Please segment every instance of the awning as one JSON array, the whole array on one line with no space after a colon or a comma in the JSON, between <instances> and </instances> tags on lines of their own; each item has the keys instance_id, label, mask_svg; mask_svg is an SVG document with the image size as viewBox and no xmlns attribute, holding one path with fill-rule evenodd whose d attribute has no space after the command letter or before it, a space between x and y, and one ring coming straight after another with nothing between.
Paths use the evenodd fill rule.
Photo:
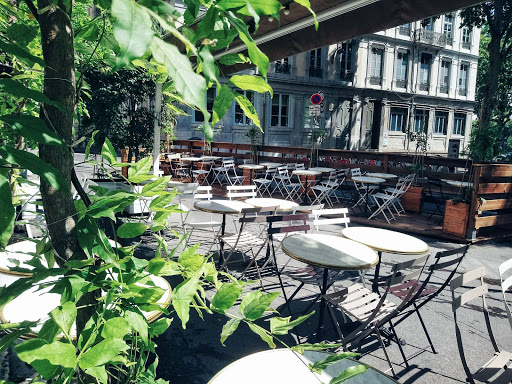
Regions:
<instances>
[{"instance_id":1,"label":"awning","mask_svg":"<svg viewBox=\"0 0 512 384\"><path fill-rule=\"evenodd\" d=\"M311 7L315 12L320 23L318 31L314 29L313 18L307 9L294 2L289 4L290 12L287 16L282 10L280 23L276 20L271 21L267 18L261 18L259 28L254 38L259 47L272 61L302 52L343 41L367 34L376 32L432 16L446 13L481 3L480 0L311 0ZM244 52L244 45L236 40L229 49L217 54Z\"/></svg>"}]
</instances>

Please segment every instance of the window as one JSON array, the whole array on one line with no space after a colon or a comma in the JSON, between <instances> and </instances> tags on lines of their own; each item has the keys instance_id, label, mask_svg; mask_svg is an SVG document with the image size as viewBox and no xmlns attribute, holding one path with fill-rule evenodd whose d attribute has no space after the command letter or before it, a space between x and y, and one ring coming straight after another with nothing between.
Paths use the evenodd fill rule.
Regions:
<instances>
[{"instance_id":1,"label":"window","mask_svg":"<svg viewBox=\"0 0 512 384\"><path fill-rule=\"evenodd\" d=\"M249 125L252 124L252 120L246 116L243 110L239 105L239 104L235 102L235 124L245 125ZM254 96L254 92L250 91L246 91L238 90L238 93L243 95L254 105L255 98Z\"/></svg>"},{"instance_id":2,"label":"window","mask_svg":"<svg viewBox=\"0 0 512 384\"><path fill-rule=\"evenodd\" d=\"M406 36L410 36L411 26L410 28L410 23L406 23L408 24L404 24L399 27L399 34L402 35Z\"/></svg>"},{"instance_id":3,"label":"window","mask_svg":"<svg viewBox=\"0 0 512 384\"><path fill-rule=\"evenodd\" d=\"M397 55L396 70L396 86L402 88L406 88L407 82L407 76L408 56L408 52L398 51Z\"/></svg>"},{"instance_id":4,"label":"window","mask_svg":"<svg viewBox=\"0 0 512 384\"><path fill-rule=\"evenodd\" d=\"M449 84L450 72L451 62L444 60L441 63L439 81L439 89L441 93L448 93L449 88Z\"/></svg>"},{"instance_id":5,"label":"window","mask_svg":"<svg viewBox=\"0 0 512 384\"><path fill-rule=\"evenodd\" d=\"M422 132L427 132L428 122L428 111L426 110L415 110L413 131L417 133Z\"/></svg>"},{"instance_id":6,"label":"window","mask_svg":"<svg viewBox=\"0 0 512 384\"><path fill-rule=\"evenodd\" d=\"M216 88L213 87L207 90L206 103L206 107L208 111L211 114L213 110L213 106L216 96ZM204 122L204 117L201 111L195 110L194 113L194 121L197 122ZM211 118L210 116L210 120L211 122Z\"/></svg>"},{"instance_id":7,"label":"window","mask_svg":"<svg viewBox=\"0 0 512 384\"><path fill-rule=\"evenodd\" d=\"M468 69L468 64L463 64L463 62L460 66L459 73L459 83L458 85L459 89L458 91L459 95L466 96L467 94L467 89Z\"/></svg>"},{"instance_id":8,"label":"window","mask_svg":"<svg viewBox=\"0 0 512 384\"><path fill-rule=\"evenodd\" d=\"M321 78L322 76L321 55L321 48L319 48L310 51L310 55L309 76L312 77L317 77Z\"/></svg>"},{"instance_id":9,"label":"window","mask_svg":"<svg viewBox=\"0 0 512 384\"><path fill-rule=\"evenodd\" d=\"M342 42L338 49L338 53L340 58L340 79L343 80L350 81L352 73L352 51L353 47L352 43L348 42Z\"/></svg>"},{"instance_id":10,"label":"window","mask_svg":"<svg viewBox=\"0 0 512 384\"><path fill-rule=\"evenodd\" d=\"M435 116L435 120L434 133L438 134L442 134L446 135L447 133L448 116L448 112L444 112L436 111Z\"/></svg>"},{"instance_id":11,"label":"window","mask_svg":"<svg viewBox=\"0 0 512 384\"><path fill-rule=\"evenodd\" d=\"M383 49L376 47L372 47L371 51L370 60L370 84L380 85L382 81L382 77Z\"/></svg>"},{"instance_id":12,"label":"window","mask_svg":"<svg viewBox=\"0 0 512 384\"><path fill-rule=\"evenodd\" d=\"M309 129L313 128L313 119L310 115L309 110L309 106L311 105L309 101L309 98L306 97L304 100L304 128Z\"/></svg>"},{"instance_id":13,"label":"window","mask_svg":"<svg viewBox=\"0 0 512 384\"><path fill-rule=\"evenodd\" d=\"M453 38L453 26L454 18L453 14L448 14L444 16L443 33L446 38L446 42L451 45Z\"/></svg>"},{"instance_id":14,"label":"window","mask_svg":"<svg viewBox=\"0 0 512 384\"><path fill-rule=\"evenodd\" d=\"M465 127L466 115L462 113L455 113L454 116L454 121L453 134L456 135L464 135L465 133Z\"/></svg>"},{"instance_id":15,"label":"window","mask_svg":"<svg viewBox=\"0 0 512 384\"><path fill-rule=\"evenodd\" d=\"M420 62L419 85L419 89L424 91L428 91L429 89L430 71L432 55L426 53L422 53L421 55Z\"/></svg>"},{"instance_id":16,"label":"window","mask_svg":"<svg viewBox=\"0 0 512 384\"><path fill-rule=\"evenodd\" d=\"M427 18L422 21L422 25L425 30L431 31L433 30L434 20L431 18Z\"/></svg>"},{"instance_id":17,"label":"window","mask_svg":"<svg viewBox=\"0 0 512 384\"><path fill-rule=\"evenodd\" d=\"M271 112L271 126L277 126L286 127L288 126L289 106L289 95L275 93L272 99Z\"/></svg>"},{"instance_id":18,"label":"window","mask_svg":"<svg viewBox=\"0 0 512 384\"><path fill-rule=\"evenodd\" d=\"M471 30L467 27L463 27L461 33L461 38L462 48L470 49L471 47Z\"/></svg>"},{"instance_id":19,"label":"window","mask_svg":"<svg viewBox=\"0 0 512 384\"><path fill-rule=\"evenodd\" d=\"M288 57L285 57L285 58L278 60L275 63L275 72L278 73L290 73L290 68L289 61Z\"/></svg>"},{"instance_id":20,"label":"window","mask_svg":"<svg viewBox=\"0 0 512 384\"><path fill-rule=\"evenodd\" d=\"M396 132L403 132L405 131L407 115L407 109L402 108L398 108L392 107L391 110L390 123L389 127L389 131Z\"/></svg>"}]
</instances>

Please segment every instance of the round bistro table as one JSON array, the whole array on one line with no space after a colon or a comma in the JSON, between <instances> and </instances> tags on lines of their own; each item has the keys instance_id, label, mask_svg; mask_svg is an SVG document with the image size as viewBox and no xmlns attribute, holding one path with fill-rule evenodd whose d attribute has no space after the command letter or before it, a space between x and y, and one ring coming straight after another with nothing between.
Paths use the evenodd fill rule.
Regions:
<instances>
[{"instance_id":1,"label":"round bistro table","mask_svg":"<svg viewBox=\"0 0 512 384\"><path fill-rule=\"evenodd\" d=\"M290 211L294 208L299 206L298 204L292 201L282 199L272 198L250 198L246 200L245 199L245 203L249 204L255 207L262 208L277 206L279 211Z\"/></svg>"},{"instance_id":2,"label":"round bistro table","mask_svg":"<svg viewBox=\"0 0 512 384\"><path fill-rule=\"evenodd\" d=\"M317 373L310 370L308 366L321 361L333 355L325 352L307 351L302 354L283 348L254 353L237 360L221 370L207 384L238 384L242 382L246 384L281 384L285 383L302 384L311 384L328 383L348 368L362 363L347 358L339 360ZM347 384L393 384L398 383L394 379L371 367L363 373L347 380Z\"/></svg>"},{"instance_id":3,"label":"round bistro table","mask_svg":"<svg viewBox=\"0 0 512 384\"><path fill-rule=\"evenodd\" d=\"M305 170L299 169L297 170L292 171L292 174L305 177L303 189L304 189L303 199L302 203L305 203L307 199L308 200L309 200L308 189L308 177L311 176L317 177L315 176L321 175L321 171L309 170ZM300 177L301 181L303 180Z\"/></svg>"},{"instance_id":4,"label":"round bistro table","mask_svg":"<svg viewBox=\"0 0 512 384\"><path fill-rule=\"evenodd\" d=\"M237 166L245 171L247 169L249 172L249 185L252 184L254 173L255 170L263 169L265 168L263 165L259 164L240 164L242 165Z\"/></svg>"},{"instance_id":5,"label":"round bistro table","mask_svg":"<svg viewBox=\"0 0 512 384\"><path fill-rule=\"evenodd\" d=\"M324 297L327 291L328 273L329 269L348 271L356 271L368 269L378 264L379 258L376 252L371 248L365 245L343 237L321 234L294 234L283 239L281 245L284 253L297 260L318 267L324 268L323 279L321 291L322 298L320 306L320 311L317 335L322 337L323 329L323 321L324 311L326 304Z\"/></svg>"},{"instance_id":6,"label":"round bistro table","mask_svg":"<svg viewBox=\"0 0 512 384\"><path fill-rule=\"evenodd\" d=\"M367 176L379 178L386 179L386 180L391 179L398 178L398 175L386 173L375 173L371 172L373 173L366 173Z\"/></svg>"},{"instance_id":7,"label":"round bistro table","mask_svg":"<svg viewBox=\"0 0 512 384\"><path fill-rule=\"evenodd\" d=\"M421 240L409 235L398 232L385 229L369 227L348 227L341 230L343 236L349 239L365 245L377 251L379 259L375 272L375 278L371 288L376 292L378 291L378 284L377 279L380 272L380 260L383 252L404 255L421 255L428 252L429 248L428 244Z\"/></svg>"},{"instance_id":8,"label":"round bistro table","mask_svg":"<svg viewBox=\"0 0 512 384\"><path fill-rule=\"evenodd\" d=\"M364 176L352 176L351 179L360 183L365 184L380 184L386 181L385 179L376 177ZM366 187L365 194L365 208L364 213L366 214L368 211L368 200L370 193L369 194L370 189Z\"/></svg>"}]
</instances>

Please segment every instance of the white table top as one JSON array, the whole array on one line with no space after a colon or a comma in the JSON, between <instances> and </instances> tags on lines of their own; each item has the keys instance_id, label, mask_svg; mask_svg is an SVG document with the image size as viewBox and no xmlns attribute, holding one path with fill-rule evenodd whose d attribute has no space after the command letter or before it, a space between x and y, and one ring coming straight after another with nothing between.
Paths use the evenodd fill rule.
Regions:
<instances>
[{"instance_id":1,"label":"white table top","mask_svg":"<svg viewBox=\"0 0 512 384\"><path fill-rule=\"evenodd\" d=\"M220 156L203 156L202 155L201 160L205 161L209 161L213 160L214 161L220 159Z\"/></svg>"},{"instance_id":2,"label":"white table top","mask_svg":"<svg viewBox=\"0 0 512 384\"><path fill-rule=\"evenodd\" d=\"M16 323L24 320L33 321L40 320L38 324L31 329L35 332L38 332L45 321L49 318L48 313L52 310L60 305L61 294L50 293L51 286L39 290L39 285L35 285L30 289L24 292L6 305L0 312L0 318L1 322L11 322ZM169 284L164 278L157 276L151 276L151 279L156 287L163 289L165 291L162 296L156 303L167 308L171 301L172 290ZM157 319L162 313L160 310L148 312L142 312L145 317L151 322ZM42 281L52 282L56 281L59 277L52 277ZM71 329L71 335L76 335L75 324ZM3 274L0 274L0 281L6 281ZM144 287L149 285L137 283L136 284Z\"/></svg>"},{"instance_id":3,"label":"white table top","mask_svg":"<svg viewBox=\"0 0 512 384\"><path fill-rule=\"evenodd\" d=\"M242 164L237 167L244 169L263 169L264 167L263 165L259 164Z\"/></svg>"},{"instance_id":4,"label":"white table top","mask_svg":"<svg viewBox=\"0 0 512 384\"><path fill-rule=\"evenodd\" d=\"M360 363L350 359L339 360L319 373L313 373L307 365L326 359L330 354L323 352L305 351L304 355L283 348L254 353L244 357L232 363L223 369L212 378L208 384L237 384L241 383L248 384L281 384L285 383L302 384L311 384L328 383L343 371L351 366L359 365ZM393 384L397 381L374 369L370 368L365 372L346 381L349 384Z\"/></svg>"},{"instance_id":5,"label":"white table top","mask_svg":"<svg viewBox=\"0 0 512 384\"><path fill-rule=\"evenodd\" d=\"M342 235L347 238L368 246L378 251L393 253L410 255L417 254L422 254L427 252L429 248L428 244L421 240L409 235L394 231L384 229L369 227L350 227L342 229Z\"/></svg>"},{"instance_id":6,"label":"white table top","mask_svg":"<svg viewBox=\"0 0 512 384\"><path fill-rule=\"evenodd\" d=\"M254 208L254 206L246 203L242 201L234 200L206 200L202 201L198 201L194 203L194 207L199 210L207 212L225 214L239 214L245 208Z\"/></svg>"},{"instance_id":7,"label":"white table top","mask_svg":"<svg viewBox=\"0 0 512 384\"><path fill-rule=\"evenodd\" d=\"M371 172L373 173L366 173L366 176L375 177L377 178L388 179L398 178L398 175L386 173L375 173Z\"/></svg>"},{"instance_id":8,"label":"white table top","mask_svg":"<svg viewBox=\"0 0 512 384\"><path fill-rule=\"evenodd\" d=\"M334 168L324 167L312 167L314 168L309 168L309 170L316 171L324 173L329 173L335 171L335 169Z\"/></svg>"},{"instance_id":9,"label":"white table top","mask_svg":"<svg viewBox=\"0 0 512 384\"><path fill-rule=\"evenodd\" d=\"M381 178L364 176L354 176L350 178L355 181L357 181L363 183L375 184L379 184L385 182L386 180Z\"/></svg>"},{"instance_id":10,"label":"white table top","mask_svg":"<svg viewBox=\"0 0 512 384\"><path fill-rule=\"evenodd\" d=\"M378 256L374 250L360 243L338 236L319 234L296 234L286 237L281 243L283 251L292 258L310 264L326 268L341 270L358 270L370 268L378 263Z\"/></svg>"},{"instance_id":11,"label":"white table top","mask_svg":"<svg viewBox=\"0 0 512 384\"><path fill-rule=\"evenodd\" d=\"M205 160L201 157L181 157L181 160L186 161L198 161Z\"/></svg>"},{"instance_id":12,"label":"white table top","mask_svg":"<svg viewBox=\"0 0 512 384\"><path fill-rule=\"evenodd\" d=\"M297 169L299 170L294 170L293 169L292 174L298 175L313 176L321 175L320 174L322 173L319 171L311 170L307 170Z\"/></svg>"},{"instance_id":13,"label":"white table top","mask_svg":"<svg viewBox=\"0 0 512 384\"><path fill-rule=\"evenodd\" d=\"M449 185L456 187L472 187L473 185L474 184L470 182L458 181L452 180L448 180L442 179L442 181Z\"/></svg>"},{"instance_id":14,"label":"white table top","mask_svg":"<svg viewBox=\"0 0 512 384\"><path fill-rule=\"evenodd\" d=\"M289 211L300 205L292 201L282 199L272 198L250 198L246 200L245 199L245 203L249 204L255 207L262 208L277 206L279 207L278 210L283 211Z\"/></svg>"},{"instance_id":15,"label":"white table top","mask_svg":"<svg viewBox=\"0 0 512 384\"><path fill-rule=\"evenodd\" d=\"M282 164L283 163L269 162L260 162L259 164L265 167L281 166Z\"/></svg>"}]
</instances>

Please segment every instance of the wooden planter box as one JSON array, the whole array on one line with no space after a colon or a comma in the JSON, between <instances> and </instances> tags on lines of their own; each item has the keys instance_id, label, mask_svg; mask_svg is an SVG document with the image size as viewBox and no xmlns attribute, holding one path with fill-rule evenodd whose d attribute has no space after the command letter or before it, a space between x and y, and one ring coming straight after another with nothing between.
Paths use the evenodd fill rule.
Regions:
<instances>
[{"instance_id":1,"label":"wooden planter box","mask_svg":"<svg viewBox=\"0 0 512 384\"><path fill-rule=\"evenodd\" d=\"M401 203L405 210L413 212L420 212L421 205L422 187L413 187L411 186L400 199Z\"/></svg>"},{"instance_id":2,"label":"wooden planter box","mask_svg":"<svg viewBox=\"0 0 512 384\"><path fill-rule=\"evenodd\" d=\"M469 211L470 205L466 203L459 203L454 205L452 200L447 200L446 202L444 218L443 225L443 232L444 232L460 237L465 238L466 236L467 227L469 215Z\"/></svg>"}]
</instances>

